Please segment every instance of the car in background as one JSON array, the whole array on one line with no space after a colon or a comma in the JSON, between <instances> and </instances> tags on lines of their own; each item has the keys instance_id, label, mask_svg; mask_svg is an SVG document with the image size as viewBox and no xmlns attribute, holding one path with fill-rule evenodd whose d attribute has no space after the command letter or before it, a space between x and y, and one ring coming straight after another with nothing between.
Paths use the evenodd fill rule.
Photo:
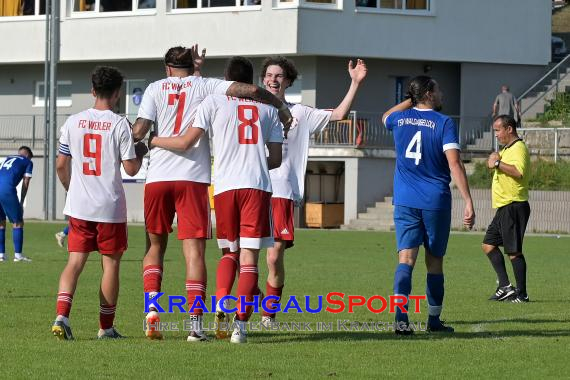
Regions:
<instances>
[{"instance_id":1,"label":"car in background","mask_svg":"<svg viewBox=\"0 0 570 380\"><path fill-rule=\"evenodd\" d=\"M551 36L551 57L552 61L560 61L566 57L568 53L567 48L565 42L562 38L555 36Z\"/></svg>"}]
</instances>

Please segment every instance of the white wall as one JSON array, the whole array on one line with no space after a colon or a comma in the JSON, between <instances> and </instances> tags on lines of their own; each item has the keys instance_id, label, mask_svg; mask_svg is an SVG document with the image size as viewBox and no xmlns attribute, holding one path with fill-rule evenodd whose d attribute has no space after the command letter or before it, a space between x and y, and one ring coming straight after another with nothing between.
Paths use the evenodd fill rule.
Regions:
<instances>
[{"instance_id":1,"label":"white wall","mask_svg":"<svg viewBox=\"0 0 570 380\"><path fill-rule=\"evenodd\" d=\"M62 5L61 40L61 61L89 61L153 59L162 57L167 47L180 44L189 45L196 42L207 48L210 57L241 55L295 54L300 55L353 56L395 59L421 59L456 62L486 62L545 65L550 59L551 9L550 2L533 0L480 0L476 1L432 0L433 12L423 16L405 14L367 13L361 9L355 10L353 1L343 1L344 10L296 8L286 9L273 9L269 0L258 10L248 11L171 14L166 12L166 1L157 1L156 15L123 15L111 17L71 17L65 0L60 0ZM44 60L45 18L39 17L32 19L0 18L0 63L40 62Z\"/></svg>"},{"instance_id":2,"label":"white wall","mask_svg":"<svg viewBox=\"0 0 570 380\"><path fill-rule=\"evenodd\" d=\"M550 61L551 5L549 1L529 0L479 0L475 1L447 0L431 0L434 9L431 15L418 15L365 13L362 8L355 9L353 1L345 0L344 11L305 9L299 12L299 54L375 57L389 59L419 59L456 62L485 62L544 65Z\"/></svg>"},{"instance_id":3,"label":"white wall","mask_svg":"<svg viewBox=\"0 0 570 380\"><path fill-rule=\"evenodd\" d=\"M207 48L209 57L224 57L240 55L295 54L297 43L296 39L297 11L293 9L272 10L269 4L264 5L261 10L253 11L194 13L175 14L166 12L166 1L157 1L156 14L140 15L125 12L121 15L109 17L71 17L66 0L60 0L62 9L61 26L61 61L94 61L148 59L162 58L168 47L179 45L189 46L195 43ZM38 16L32 20L28 18L0 18L0 63L42 62L45 56L45 17Z\"/></svg>"}]
</instances>

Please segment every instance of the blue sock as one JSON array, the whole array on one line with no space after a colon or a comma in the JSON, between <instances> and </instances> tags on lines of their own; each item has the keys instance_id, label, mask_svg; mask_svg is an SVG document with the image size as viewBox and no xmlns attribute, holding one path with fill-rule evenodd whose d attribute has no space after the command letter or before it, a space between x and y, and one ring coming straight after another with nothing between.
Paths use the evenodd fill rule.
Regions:
<instances>
[{"instance_id":1,"label":"blue sock","mask_svg":"<svg viewBox=\"0 0 570 380\"><path fill-rule=\"evenodd\" d=\"M64 235L65 235L67 236L69 232L69 226L66 226L63 230Z\"/></svg>"},{"instance_id":2,"label":"blue sock","mask_svg":"<svg viewBox=\"0 0 570 380\"><path fill-rule=\"evenodd\" d=\"M427 281L426 292L428 304L428 310L429 316L428 323L433 322L439 321L439 317L442 311L443 300L444 296L444 274L433 274L427 273Z\"/></svg>"},{"instance_id":3,"label":"blue sock","mask_svg":"<svg viewBox=\"0 0 570 380\"><path fill-rule=\"evenodd\" d=\"M405 264L399 264L396 269L394 280L394 295L402 295L408 297L411 292L412 284L412 275L413 267L409 265ZM401 322L409 322L408 315L407 313L403 313L398 307L396 310L396 321ZM406 305L406 311L407 309L407 303Z\"/></svg>"},{"instance_id":4,"label":"blue sock","mask_svg":"<svg viewBox=\"0 0 570 380\"><path fill-rule=\"evenodd\" d=\"M13 240L15 253L20 254L22 253L23 239L23 229L24 228L21 227L17 228L13 228Z\"/></svg>"},{"instance_id":5,"label":"blue sock","mask_svg":"<svg viewBox=\"0 0 570 380\"><path fill-rule=\"evenodd\" d=\"M5 229L0 229L0 253L5 253Z\"/></svg>"}]
</instances>

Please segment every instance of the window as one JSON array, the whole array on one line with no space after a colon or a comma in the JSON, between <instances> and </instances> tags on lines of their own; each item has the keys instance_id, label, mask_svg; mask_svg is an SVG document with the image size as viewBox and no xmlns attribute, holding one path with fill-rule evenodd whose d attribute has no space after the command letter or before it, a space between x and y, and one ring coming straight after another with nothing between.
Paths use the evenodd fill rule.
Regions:
<instances>
[{"instance_id":1,"label":"window","mask_svg":"<svg viewBox=\"0 0 570 380\"><path fill-rule=\"evenodd\" d=\"M74 0L73 8L73 12L122 12L133 11L139 9L152 9L156 8L156 0Z\"/></svg>"},{"instance_id":2,"label":"window","mask_svg":"<svg viewBox=\"0 0 570 380\"><path fill-rule=\"evenodd\" d=\"M57 107L70 107L72 104L72 81L58 81L57 88L57 101L56 103ZM44 81L36 82L35 91L34 102L33 106L41 107L45 106L44 89Z\"/></svg>"},{"instance_id":3,"label":"window","mask_svg":"<svg viewBox=\"0 0 570 380\"><path fill-rule=\"evenodd\" d=\"M34 16L45 15L46 11L46 0L4 0L0 2L0 16Z\"/></svg>"},{"instance_id":4,"label":"window","mask_svg":"<svg viewBox=\"0 0 570 380\"><path fill-rule=\"evenodd\" d=\"M336 0L276 0L276 6L282 6L286 8L304 6L308 6L312 8L323 6L323 8L328 9L338 9L342 6L342 1Z\"/></svg>"},{"instance_id":5,"label":"window","mask_svg":"<svg viewBox=\"0 0 570 380\"><path fill-rule=\"evenodd\" d=\"M356 0L355 3L357 7L362 7L379 9L398 10L419 10L430 11L430 0Z\"/></svg>"},{"instance_id":6,"label":"window","mask_svg":"<svg viewBox=\"0 0 570 380\"><path fill-rule=\"evenodd\" d=\"M261 0L172 0L172 9L202 8L225 7L233 7L250 6L261 5Z\"/></svg>"}]
</instances>

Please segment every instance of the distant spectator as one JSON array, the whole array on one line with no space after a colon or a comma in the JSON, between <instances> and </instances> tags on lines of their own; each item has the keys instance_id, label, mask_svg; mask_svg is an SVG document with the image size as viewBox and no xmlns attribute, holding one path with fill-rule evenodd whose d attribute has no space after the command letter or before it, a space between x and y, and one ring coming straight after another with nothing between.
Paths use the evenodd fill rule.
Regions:
<instances>
[{"instance_id":1,"label":"distant spectator","mask_svg":"<svg viewBox=\"0 0 570 380\"><path fill-rule=\"evenodd\" d=\"M502 116L504 115L513 117L518 124L520 121L520 111L519 106L514 95L510 93L509 88L506 84L501 87L501 93L497 95L493 105L493 118L497 116Z\"/></svg>"}]
</instances>

